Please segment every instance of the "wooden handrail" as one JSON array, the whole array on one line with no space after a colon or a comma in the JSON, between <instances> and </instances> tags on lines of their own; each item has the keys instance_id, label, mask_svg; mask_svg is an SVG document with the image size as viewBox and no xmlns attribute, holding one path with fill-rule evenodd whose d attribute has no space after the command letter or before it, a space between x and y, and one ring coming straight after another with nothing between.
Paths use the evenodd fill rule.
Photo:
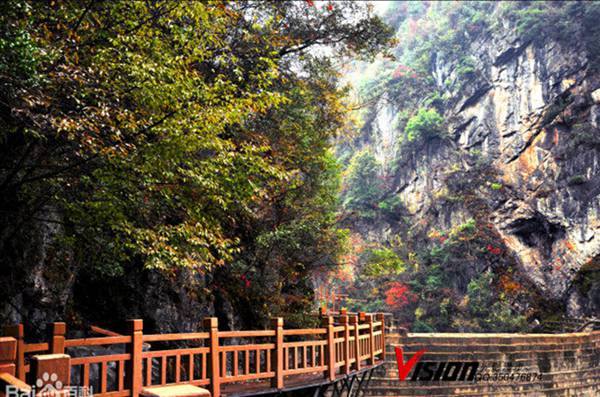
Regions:
<instances>
[{"instance_id":1,"label":"wooden handrail","mask_svg":"<svg viewBox=\"0 0 600 397\"><path fill-rule=\"evenodd\" d=\"M222 384L255 380L264 380L270 383L270 387L280 390L284 389L289 376L311 373L319 373L331 382L339 375L347 375L364 367L381 361L385 354L384 315L343 315L336 317L332 316L322 317L323 324L320 328L284 329L284 318L273 319L271 330L219 331L217 318L205 318L203 332L152 334L143 334L143 320L130 320L128 333L121 335L96 327L91 329L106 336L66 339L66 324L53 322L49 342L24 343L23 325L8 328L4 331L17 339L16 372L20 379L25 380L29 366L25 364L29 355L39 353L64 353L66 349L98 346L125 345L125 353L72 357L71 365L80 369L80 386L87 387L91 384L100 384L100 389L92 392L99 397L138 397L143 387L185 383L209 387L214 397L220 397ZM100 379L96 382L90 379L90 367L98 365ZM116 371L116 385L108 386L109 371ZM161 350L151 350L156 346Z\"/></svg>"}]
</instances>

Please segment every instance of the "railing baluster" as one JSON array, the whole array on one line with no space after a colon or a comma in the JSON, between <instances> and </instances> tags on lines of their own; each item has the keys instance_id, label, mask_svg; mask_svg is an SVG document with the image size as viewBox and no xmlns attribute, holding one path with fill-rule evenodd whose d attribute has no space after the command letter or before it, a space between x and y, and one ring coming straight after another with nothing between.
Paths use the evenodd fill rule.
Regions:
<instances>
[{"instance_id":1,"label":"railing baluster","mask_svg":"<svg viewBox=\"0 0 600 397\"><path fill-rule=\"evenodd\" d=\"M227 352L223 351L225 352L221 352L221 377L226 377L227 375Z\"/></svg>"},{"instance_id":2,"label":"railing baluster","mask_svg":"<svg viewBox=\"0 0 600 397\"><path fill-rule=\"evenodd\" d=\"M152 371L153 359L150 357L146 359L146 386L151 386L152 384Z\"/></svg>"},{"instance_id":3,"label":"railing baluster","mask_svg":"<svg viewBox=\"0 0 600 397\"><path fill-rule=\"evenodd\" d=\"M124 373L125 375L124 369L125 361L123 360L119 360L118 363L118 369L117 390L121 392L124 388Z\"/></svg>"},{"instance_id":4,"label":"railing baluster","mask_svg":"<svg viewBox=\"0 0 600 397\"><path fill-rule=\"evenodd\" d=\"M358 317L356 315L352 315L349 319L354 331L354 342L355 360L355 364L354 368L357 372L361 367L360 352L360 342L359 338L360 334Z\"/></svg>"},{"instance_id":5,"label":"railing baluster","mask_svg":"<svg viewBox=\"0 0 600 397\"><path fill-rule=\"evenodd\" d=\"M366 317L366 320L369 325L369 336L368 340L369 342L370 360L370 364L373 365L375 364L375 340L374 331L373 320L373 316L374 315L370 314Z\"/></svg>"},{"instance_id":6,"label":"railing baluster","mask_svg":"<svg viewBox=\"0 0 600 397\"><path fill-rule=\"evenodd\" d=\"M100 385L101 393L106 393L107 389L107 362L101 362L100 365Z\"/></svg>"},{"instance_id":7,"label":"railing baluster","mask_svg":"<svg viewBox=\"0 0 600 397\"><path fill-rule=\"evenodd\" d=\"M261 372L261 362L260 358L261 358L260 350L256 348L255 353L255 364L256 374L260 374Z\"/></svg>"},{"instance_id":8,"label":"railing baluster","mask_svg":"<svg viewBox=\"0 0 600 397\"><path fill-rule=\"evenodd\" d=\"M164 355L162 356L161 357L161 379L160 383L161 385L165 385L167 382L167 357L168 356Z\"/></svg>"},{"instance_id":9,"label":"railing baluster","mask_svg":"<svg viewBox=\"0 0 600 397\"><path fill-rule=\"evenodd\" d=\"M350 336L350 330L348 322L348 317L345 313L340 316L340 322L344 327L344 337L343 348L344 372L346 375L350 373L350 344L349 340Z\"/></svg>"},{"instance_id":10,"label":"railing baluster","mask_svg":"<svg viewBox=\"0 0 600 397\"><path fill-rule=\"evenodd\" d=\"M189 373L188 377L189 381L193 381L194 379L194 363L195 355L191 353L190 355L189 353L189 365L188 369Z\"/></svg>"},{"instance_id":11,"label":"railing baluster","mask_svg":"<svg viewBox=\"0 0 600 397\"><path fill-rule=\"evenodd\" d=\"M88 363L84 363L82 367L83 371L82 378L83 387L85 388L89 387L89 365Z\"/></svg>"},{"instance_id":12,"label":"railing baluster","mask_svg":"<svg viewBox=\"0 0 600 397\"><path fill-rule=\"evenodd\" d=\"M180 354L176 354L175 359L175 383L179 383L180 382L181 372L180 373L181 358Z\"/></svg>"},{"instance_id":13,"label":"railing baluster","mask_svg":"<svg viewBox=\"0 0 600 397\"><path fill-rule=\"evenodd\" d=\"M235 376L233 377L238 376L238 355L239 355L238 351L234 351L233 354L233 362L232 375Z\"/></svg>"}]
</instances>

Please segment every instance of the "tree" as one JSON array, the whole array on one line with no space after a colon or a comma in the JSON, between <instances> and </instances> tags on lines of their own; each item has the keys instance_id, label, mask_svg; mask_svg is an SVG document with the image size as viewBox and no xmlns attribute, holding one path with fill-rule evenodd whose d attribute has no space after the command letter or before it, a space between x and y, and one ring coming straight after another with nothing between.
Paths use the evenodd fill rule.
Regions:
<instances>
[{"instance_id":1,"label":"tree","mask_svg":"<svg viewBox=\"0 0 600 397\"><path fill-rule=\"evenodd\" d=\"M0 73L0 108L2 168L0 176L2 259L10 263L25 247L30 226L51 222L60 226L59 236L51 242L63 248L55 259L105 282L141 269L154 269L168 278L184 270L206 275L218 274L221 266L258 261L258 245L259 237L280 230L311 247L291 245L281 255L315 252L290 266L335 262L339 237L330 212L337 171L328 153L330 138L337 133L342 115L336 73L328 58L348 55L371 56L383 48L392 33L362 4L351 2L336 3L331 10L316 10L301 2L167 2L33 2L15 0L1 4ZM329 45L335 51L315 58L308 51L318 45ZM16 270L5 273L3 283L10 285ZM312 240L305 240L304 229L309 228ZM7 299L16 292L9 287L5 291ZM307 272L302 272L302 281L306 286ZM326 229L320 236L314 230Z\"/></svg>"},{"instance_id":2,"label":"tree","mask_svg":"<svg viewBox=\"0 0 600 397\"><path fill-rule=\"evenodd\" d=\"M364 149L353 156L346 171L347 175L345 179L346 188L344 194L344 207L351 210L372 210L377 208L376 206L382 194L382 185L379 177L380 169L380 165L374 156L368 149Z\"/></svg>"},{"instance_id":3,"label":"tree","mask_svg":"<svg viewBox=\"0 0 600 397\"><path fill-rule=\"evenodd\" d=\"M405 134L409 142L410 142L420 139L441 135L443 131L442 129L443 119L435 109L430 109L420 108L414 116L409 119L405 128Z\"/></svg>"}]
</instances>

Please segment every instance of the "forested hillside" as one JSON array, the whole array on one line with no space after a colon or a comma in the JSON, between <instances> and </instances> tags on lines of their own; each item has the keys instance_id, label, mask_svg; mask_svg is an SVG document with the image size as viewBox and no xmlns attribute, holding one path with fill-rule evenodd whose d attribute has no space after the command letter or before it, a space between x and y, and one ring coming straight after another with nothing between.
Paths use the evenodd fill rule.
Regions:
<instances>
[{"instance_id":1,"label":"forested hillside","mask_svg":"<svg viewBox=\"0 0 600 397\"><path fill-rule=\"evenodd\" d=\"M259 326L272 316L286 314L288 325L304 321L300 314L314 309L312 275L336 267L345 245L345 233L334 223L340 172L331 148L347 114L335 59L351 56L367 60L386 47L392 31L362 3L348 1L323 3L301 2L43 1L10 0L0 4L0 236L2 324L23 322L39 333L48 321L65 320L75 324L121 325L126 318L144 317L148 329L197 329L201 317L215 313L225 326Z\"/></svg>"},{"instance_id":2,"label":"forested hillside","mask_svg":"<svg viewBox=\"0 0 600 397\"><path fill-rule=\"evenodd\" d=\"M205 315L218 315L223 328L262 328L272 316L286 316L286 326L306 325L319 305L346 306L349 310L389 311L415 331L533 331L565 329L566 324L600 316L600 201L600 24L600 3L577 1L533 2L388 2L389 7L362 1L45 1L11 0L0 3L0 291L2 324L24 322L30 335L43 332L47 321L65 320L74 325L96 324L117 329L126 318L142 317L148 330L196 330Z\"/></svg>"},{"instance_id":3,"label":"forested hillside","mask_svg":"<svg viewBox=\"0 0 600 397\"><path fill-rule=\"evenodd\" d=\"M350 229L353 252L346 257L354 271L354 282L349 286L345 274L337 283L343 292L350 294L349 309L391 310L411 329L421 331L508 331L561 329L567 322L600 315L600 242L596 235L599 225L598 174L600 95L600 4L595 2L552 2L392 2L384 19L395 30L395 45L389 57L379 57L375 63L355 63L350 79L355 82L359 108L355 113L355 134L338 142L338 156L344 167L342 225Z\"/></svg>"}]
</instances>

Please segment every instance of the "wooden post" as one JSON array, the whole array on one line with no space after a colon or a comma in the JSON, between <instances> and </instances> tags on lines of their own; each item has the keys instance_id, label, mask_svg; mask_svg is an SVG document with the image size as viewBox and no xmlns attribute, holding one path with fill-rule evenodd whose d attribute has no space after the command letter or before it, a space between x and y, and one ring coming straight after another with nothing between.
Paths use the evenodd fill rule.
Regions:
<instances>
[{"instance_id":1,"label":"wooden post","mask_svg":"<svg viewBox=\"0 0 600 397\"><path fill-rule=\"evenodd\" d=\"M219 347L218 324L218 319L215 317L208 317L203 320L204 329L209 332L209 348L210 354L209 367L210 385L211 397L220 397L220 352Z\"/></svg>"},{"instance_id":2,"label":"wooden post","mask_svg":"<svg viewBox=\"0 0 600 397\"><path fill-rule=\"evenodd\" d=\"M17 342L16 351L16 358L15 362L16 368L16 377L20 379L21 381L25 381L25 372L24 349L25 345L24 338L24 331L23 324L19 324L17 325L9 326L5 327L4 332L5 335L15 338Z\"/></svg>"},{"instance_id":3,"label":"wooden post","mask_svg":"<svg viewBox=\"0 0 600 397\"><path fill-rule=\"evenodd\" d=\"M143 366L142 359L143 335L143 320L139 319L134 319L132 320L128 320L128 332L132 338L131 343L127 344L126 352L130 355L130 359L126 368L126 384L130 391L132 397L138 397L142 388L142 370Z\"/></svg>"},{"instance_id":4,"label":"wooden post","mask_svg":"<svg viewBox=\"0 0 600 397\"><path fill-rule=\"evenodd\" d=\"M15 362L16 360L17 342L14 337L0 337L0 373L7 373L15 377L16 369ZM0 393L3 391L0 389Z\"/></svg>"},{"instance_id":5,"label":"wooden post","mask_svg":"<svg viewBox=\"0 0 600 397\"><path fill-rule=\"evenodd\" d=\"M333 318L332 316L328 316L324 318L323 317L322 321L327 330L327 357L328 367L325 373L325 378L331 381L335 381L335 375L336 371L335 364L335 345L334 338L335 340Z\"/></svg>"},{"instance_id":6,"label":"wooden post","mask_svg":"<svg viewBox=\"0 0 600 397\"><path fill-rule=\"evenodd\" d=\"M59 392L45 394L56 396L68 396L70 381L70 356L65 354L46 354L42 355L36 355L31 358L30 366L30 371L28 375L30 379L30 384L35 384L39 389L37 390L43 390L50 386ZM47 380L43 374L52 375ZM43 392L38 394L44 396L45 393ZM42 385L37 385L39 381Z\"/></svg>"},{"instance_id":7,"label":"wooden post","mask_svg":"<svg viewBox=\"0 0 600 397\"><path fill-rule=\"evenodd\" d=\"M373 314L368 314L366 317L366 321L369 325L369 330L368 328L369 334L370 353L370 357L369 361L371 365L375 365L375 344L374 333L373 318Z\"/></svg>"},{"instance_id":8,"label":"wooden post","mask_svg":"<svg viewBox=\"0 0 600 397\"><path fill-rule=\"evenodd\" d=\"M51 333L51 338L50 342L49 349L52 354L64 354L64 349L66 330L66 323L62 322L55 322L50 325Z\"/></svg>"},{"instance_id":9,"label":"wooden post","mask_svg":"<svg viewBox=\"0 0 600 397\"><path fill-rule=\"evenodd\" d=\"M340 316L340 324L344 326L344 343L343 347L344 361L344 374L348 375L351 372L350 367L350 340L349 342L350 334L350 328L348 322L348 315L344 314Z\"/></svg>"},{"instance_id":10,"label":"wooden post","mask_svg":"<svg viewBox=\"0 0 600 397\"><path fill-rule=\"evenodd\" d=\"M364 312L360 312L358 313L359 321L360 322L364 322L366 318L366 313Z\"/></svg>"},{"instance_id":11,"label":"wooden post","mask_svg":"<svg viewBox=\"0 0 600 397\"><path fill-rule=\"evenodd\" d=\"M386 350L385 329L385 315L382 313L378 313L377 316L378 321L381 322L381 346L380 346L382 351L381 356L381 360L385 362L386 356Z\"/></svg>"},{"instance_id":12,"label":"wooden post","mask_svg":"<svg viewBox=\"0 0 600 397\"><path fill-rule=\"evenodd\" d=\"M319 308L319 316L323 318L327 316L327 307L323 307L323 306Z\"/></svg>"},{"instance_id":13,"label":"wooden post","mask_svg":"<svg viewBox=\"0 0 600 397\"><path fill-rule=\"evenodd\" d=\"M351 326L352 324L354 331L354 339L355 361L355 371L359 371L361 367L360 350L360 343L359 339L360 331L358 327L359 323L357 315L353 315L349 318Z\"/></svg>"},{"instance_id":14,"label":"wooden post","mask_svg":"<svg viewBox=\"0 0 600 397\"><path fill-rule=\"evenodd\" d=\"M284 346L283 329L284 321L282 317L272 318L272 324L275 329L275 349L274 354L271 355L272 364L271 368L275 371L275 376L271 380L271 385L273 388L282 389L284 386L284 379L283 375L284 371Z\"/></svg>"}]
</instances>

